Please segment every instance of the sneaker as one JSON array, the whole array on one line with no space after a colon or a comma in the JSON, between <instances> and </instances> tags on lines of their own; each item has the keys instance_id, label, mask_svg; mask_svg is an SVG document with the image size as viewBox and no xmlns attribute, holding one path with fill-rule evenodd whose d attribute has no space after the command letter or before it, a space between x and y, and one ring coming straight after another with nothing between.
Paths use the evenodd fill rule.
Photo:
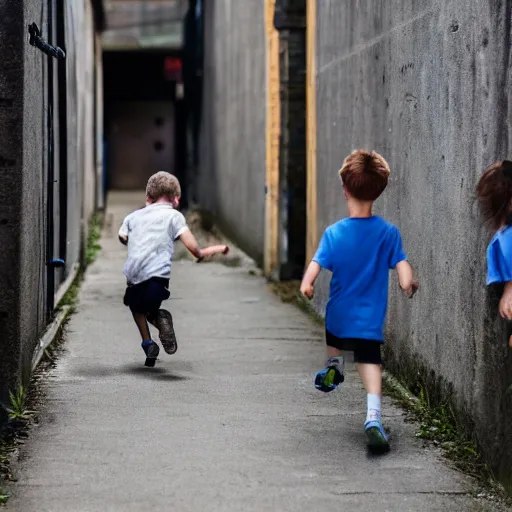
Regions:
<instances>
[{"instance_id":1,"label":"sneaker","mask_svg":"<svg viewBox=\"0 0 512 512\"><path fill-rule=\"evenodd\" d=\"M327 365L327 367L317 373L315 377L315 387L319 390L327 393L332 391L336 389L340 384L344 382L344 374L339 371L339 367L335 363Z\"/></svg>"},{"instance_id":2,"label":"sneaker","mask_svg":"<svg viewBox=\"0 0 512 512\"><path fill-rule=\"evenodd\" d=\"M368 421L365 425L365 431L368 441L368 445L370 449L377 451L384 452L389 450L389 440L387 435L383 428L380 420L374 420Z\"/></svg>"},{"instance_id":3,"label":"sneaker","mask_svg":"<svg viewBox=\"0 0 512 512\"><path fill-rule=\"evenodd\" d=\"M174 329L172 316L170 312L166 310L160 309L155 318L150 321L159 331L159 338L166 353L171 355L176 353L178 347Z\"/></svg>"},{"instance_id":4,"label":"sneaker","mask_svg":"<svg viewBox=\"0 0 512 512\"><path fill-rule=\"evenodd\" d=\"M146 359L145 364L146 367L154 367L160 350L158 345L154 342L150 344L145 346L143 345L142 347L146 355Z\"/></svg>"}]
</instances>

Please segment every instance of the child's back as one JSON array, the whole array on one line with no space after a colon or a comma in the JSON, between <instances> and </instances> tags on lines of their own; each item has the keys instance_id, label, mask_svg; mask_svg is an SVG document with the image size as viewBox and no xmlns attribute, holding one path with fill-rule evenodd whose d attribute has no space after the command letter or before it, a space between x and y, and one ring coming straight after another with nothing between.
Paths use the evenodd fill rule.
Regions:
<instances>
[{"instance_id":1,"label":"child's back","mask_svg":"<svg viewBox=\"0 0 512 512\"><path fill-rule=\"evenodd\" d=\"M125 218L119 232L119 240L129 248L124 270L128 286L125 292L124 304L130 308L142 339L141 345L146 356L146 366L153 367L160 352L159 345L152 340L148 322L157 328L163 347L168 354L174 354L178 347L171 313L161 308L162 302L170 297L169 286L174 243L178 238L199 262L206 254L227 253L227 246L214 246L202 251L187 225L185 217L177 209L182 191L177 178L166 172L159 172L149 178L146 191L146 207L133 212Z\"/></svg>"},{"instance_id":2,"label":"child's back","mask_svg":"<svg viewBox=\"0 0 512 512\"><path fill-rule=\"evenodd\" d=\"M487 284L503 287L499 304L499 311L501 316L508 321L512 321L512 161L505 160L495 163L486 169L479 181L477 188L477 193L482 213L484 218L496 232L487 249ZM512 349L512 334L509 339L509 345Z\"/></svg>"},{"instance_id":3,"label":"child's back","mask_svg":"<svg viewBox=\"0 0 512 512\"><path fill-rule=\"evenodd\" d=\"M126 217L122 227L122 232L129 234L128 255L124 269L125 276L130 283L137 284L153 277L170 277L172 256L174 251L174 242L188 229L186 221L182 213L173 208L172 204L154 203L132 213Z\"/></svg>"},{"instance_id":4,"label":"child's back","mask_svg":"<svg viewBox=\"0 0 512 512\"><path fill-rule=\"evenodd\" d=\"M389 275L389 268L395 268L397 263L406 259L402 246L400 234L398 228L378 216L359 218L346 218L332 225L326 230L314 259L320 266L332 271L327 317L327 329L339 338L360 338L381 341L383 337L382 328L386 316Z\"/></svg>"},{"instance_id":5,"label":"child's back","mask_svg":"<svg viewBox=\"0 0 512 512\"><path fill-rule=\"evenodd\" d=\"M344 194L348 204L349 217L332 225L324 232L317 251L305 274L301 286L301 291L307 298L313 298L314 284L322 267L332 272L329 300L326 311L326 339L328 360L325 368L316 374L315 383L317 389L327 392L331 391L344 381L343 366L344 362L343 351L352 351L357 368L367 392L367 415L365 423L365 431L371 447L379 449L388 449L388 439L381 423L382 360L381 349L388 297L389 269L397 267L401 287L408 296L412 296L419 285L413 280L412 271L402 247L401 237L398 228L372 213L373 202L382 194L388 184L389 166L383 157L373 152L358 150L349 155L340 171Z\"/></svg>"}]
</instances>

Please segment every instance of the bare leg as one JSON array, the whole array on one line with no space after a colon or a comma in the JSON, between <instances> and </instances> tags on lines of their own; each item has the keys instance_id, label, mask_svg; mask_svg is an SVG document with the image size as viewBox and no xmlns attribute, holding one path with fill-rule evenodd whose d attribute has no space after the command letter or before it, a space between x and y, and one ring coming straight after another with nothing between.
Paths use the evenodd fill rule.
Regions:
<instances>
[{"instance_id":1,"label":"bare leg","mask_svg":"<svg viewBox=\"0 0 512 512\"><path fill-rule=\"evenodd\" d=\"M336 348L335 347L327 346L327 354L329 358L334 357L339 357L343 355L343 351Z\"/></svg>"},{"instance_id":2,"label":"bare leg","mask_svg":"<svg viewBox=\"0 0 512 512\"><path fill-rule=\"evenodd\" d=\"M143 342L146 341L151 340L151 336L148 325L146 315L138 313L133 313L133 317L138 328Z\"/></svg>"},{"instance_id":3,"label":"bare leg","mask_svg":"<svg viewBox=\"0 0 512 512\"><path fill-rule=\"evenodd\" d=\"M356 366L365 388L367 392L367 414L365 422L365 432L368 439L370 448L379 451L387 451L389 448L389 441L381 423L381 405L382 383L382 369L380 364L361 363L357 363Z\"/></svg>"},{"instance_id":4,"label":"bare leg","mask_svg":"<svg viewBox=\"0 0 512 512\"><path fill-rule=\"evenodd\" d=\"M381 365L377 364L361 363L356 363L356 367L361 378L363 382L365 389L368 394L372 394L381 396L382 392L382 370Z\"/></svg>"}]
</instances>

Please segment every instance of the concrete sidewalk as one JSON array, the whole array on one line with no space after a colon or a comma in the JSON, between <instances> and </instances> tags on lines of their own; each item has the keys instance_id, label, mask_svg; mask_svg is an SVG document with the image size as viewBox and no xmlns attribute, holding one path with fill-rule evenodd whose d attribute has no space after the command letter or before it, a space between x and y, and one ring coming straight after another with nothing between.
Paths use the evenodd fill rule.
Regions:
<instances>
[{"instance_id":1,"label":"concrete sidewalk","mask_svg":"<svg viewBox=\"0 0 512 512\"><path fill-rule=\"evenodd\" d=\"M365 395L352 364L348 365L347 381L335 392L325 396L313 388L313 374L324 362L323 332L301 312L270 293L264 280L250 275L246 269L179 261L173 265L172 298L166 305L174 315L180 350L172 357L163 353L155 369L145 368L140 342L129 312L122 304L124 285L121 272L126 250L117 241L117 228L126 212L141 205L119 200L123 196L114 196L109 207L113 227L105 230L100 257L90 269L81 292L79 308L68 329L66 349L48 385L48 401L39 427L34 429L14 470L19 481L11 487L8 509L26 512L121 511L239 512L336 510L357 511L434 511L491 510L468 495L474 482L448 467L435 450L425 449L415 437L415 427L404 422L402 412L385 399L384 422L391 429L392 453L376 458L367 453L363 431Z\"/></svg>"}]
</instances>

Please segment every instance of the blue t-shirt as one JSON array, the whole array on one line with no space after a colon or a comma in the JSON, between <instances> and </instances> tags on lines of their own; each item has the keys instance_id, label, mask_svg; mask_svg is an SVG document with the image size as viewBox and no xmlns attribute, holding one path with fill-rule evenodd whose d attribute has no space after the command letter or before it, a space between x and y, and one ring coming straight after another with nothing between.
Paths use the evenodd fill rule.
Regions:
<instances>
[{"instance_id":1,"label":"blue t-shirt","mask_svg":"<svg viewBox=\"0 0 512 512\"><path fill-rule=\"evenodd\" d=\"M328 227L323 235L318 249L313 259L322 267L332 272L329 298L326 311L326 329L332 334L340 338L353 338L382 341L387 308L388 294L389 271L406 258L402 245L401 236L397 227L377 216L366 218L346 218Z\"/></svg>"},{"instance_id":2,"label":"blue t-shirt","mask_svg":"<svg viewBox=\"0 0 512 512\"><path fill-rule=\"evenodd\" d=\"M489 244L487 251L487 285L512 281L512 226L508 226L498 231Z\"/></svg>"}]
</instances>

